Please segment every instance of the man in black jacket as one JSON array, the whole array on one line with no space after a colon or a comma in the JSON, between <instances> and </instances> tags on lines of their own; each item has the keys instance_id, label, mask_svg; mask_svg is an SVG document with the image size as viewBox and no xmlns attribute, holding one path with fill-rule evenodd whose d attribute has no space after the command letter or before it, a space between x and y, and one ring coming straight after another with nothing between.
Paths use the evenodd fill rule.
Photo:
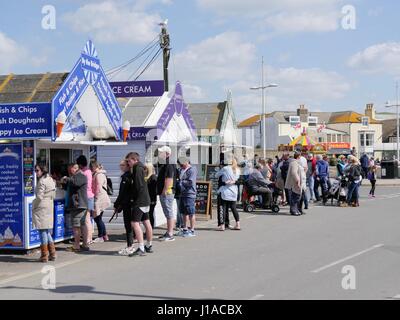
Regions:
<instances>
[{"instance_id":1,"label":"man in black jacket","mask_svg":"<svg viewBox=\"0 0 400 320\"><path fill-rule=\"evenodd\" d=\"M133 245L135 236L132 227L131 220L130 197L128 185L130 180L130 169L126 160L122 160L120 164L120 168L122 173L118 197L114 203L114 211L120 213L122 210L124 223L126 233L127 247L119 251L119 254L125 256L130 254L134 252L134 248Z\"/></svg>"},{"instance_id":2,"label":"man in black jacket","mask_svg":"<svg viewBox=\"0 0 400 320\"><path fill-rule=\"evenodd\" d=\"M125 157L131 170L128 187L126 189L129 194L131 213L131 222L139 247L136 251L129 255L130 257L139 255L140 256L144 256L145 252L149 253L153 252L152 247L152 227L149 219L150 201L147 184L145 180L145 167L140 161L140 157L138 153L132 152ZM147 241L146 246L144 245L143 232L140 226L140 222L142 222L146 230L146 237Z\"/></svg>"}]
</instances>

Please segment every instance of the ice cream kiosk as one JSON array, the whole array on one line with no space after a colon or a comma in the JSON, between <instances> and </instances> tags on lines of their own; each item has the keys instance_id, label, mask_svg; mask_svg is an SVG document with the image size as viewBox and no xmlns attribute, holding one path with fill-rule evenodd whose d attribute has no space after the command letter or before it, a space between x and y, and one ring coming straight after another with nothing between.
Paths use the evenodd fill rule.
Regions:
<instances>
[{"instance_id":1,"label":"ice cream kiosk","mask_svg":"<svg viewBox=\"0 0 400 320\"><path fill-rule=\"evenodd\" d=\"M83 154L89 159L96 158L96 146L101 145L124 145L123 138L126 134L122 127L122 115L121 110L109 84L92 41L88 42L71 72L67 74L46 74L30 89L28 81L22 81L21 77L13 75L0 77L0 252L7 250L27 250L40 246L38 231L32 229L32 206L36 182L34 168L35 164L46 164L50 173L57 183L54 217L53 235L56 243L72 237L72 231L66 223L64 208L65 195L58 180L67 175L67 166ZM60 79L51 98L45 99L45 85L58 75ZM12 93L18 99L11 100ZM31 75L32 79L37 75Z\"/></svg>"}]
</instances>

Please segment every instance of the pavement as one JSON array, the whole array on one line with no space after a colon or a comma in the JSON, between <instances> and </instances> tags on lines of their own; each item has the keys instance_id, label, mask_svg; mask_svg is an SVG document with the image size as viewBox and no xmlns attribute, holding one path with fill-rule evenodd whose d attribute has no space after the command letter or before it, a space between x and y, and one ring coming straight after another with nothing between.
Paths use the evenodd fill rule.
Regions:
<instances>
[{"instance_id":1,"label":"pavement","mask_svg":"<svg viewBox=\"0 0 400 320\"><path fill-rule=\"evenodd\" d=\"M216 231L216 220L199 222L196 238L178 238L173 242L159 242L155 240L153 245L155 252L144 257L121 257L116 255L116 251L125 246L123 232L114 230L109 242L92 245L91 253L74 254L65 251L66 244L57 245L59 258L56 262L45 264L37 262L39 252L26 256L0 255L0 299L42 299L46 300L73 299L224 299L258 300L263 299L381 299L400 300L400 240L398 207L400 202L400 189L395 187L377 187L375 200L367 197L368 188L364 185L361 189L362 196L359 208L344 208L316 205L309 209L305 215L298 217L290 216L286 207L277 215L260 211L253 214L240 212L242 231L228 230L224 232ZM54 266L56 287L48 290L42 285L48 283L49 270L42 267ZM164 233L164 229L155 229L156 235Z\"/></svg>"}]
</instances>

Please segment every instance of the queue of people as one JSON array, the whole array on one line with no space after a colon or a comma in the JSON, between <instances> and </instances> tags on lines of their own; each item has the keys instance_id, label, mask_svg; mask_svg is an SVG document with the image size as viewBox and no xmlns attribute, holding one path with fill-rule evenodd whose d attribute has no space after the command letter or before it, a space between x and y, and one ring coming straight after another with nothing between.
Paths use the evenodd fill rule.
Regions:
<instances>
[{"instance_id":1,"label":"queue of people","mask_svg":"<svg viewBox=\"0 0 400 320\"><path fill-rule=\"evenodd\" d=\"M148 253L153 253L153 230L155 226L155 210L158 195L167 224L167 231L159 237L160 241L171 242L175 240L175 236L187 237L195 237L196 218L195 218L197 170L186 157L179 158L177 166L171 160L172 152L170 147L164 146L158 149L158 175L152 163L142 164L139 153L131 152L119 163L121 172L119 192L113 206L115 215L122 212L126 235L126 246L117 253L122 256L144 256ZM235 157L225 161L216 175L218 179L217 212L218 230L223 232L227 229L241 230L239 213L236 206L241 197L240 186L244 183L252 195L259 197L262 208L271 208L275 196L280 195L280 205L289 207L290 214L296 216L304 215L310 203L320 202L326 205L332 186L327 156L296 152L291 156L285 152L281 158L269 159L260 159L254 166L246 159L239 166ZM107 172L98 161L92 160L89 165L85 156L81 156L68 169L69 176L59 179L65 191L65 216L73 231L73 245L66 250L73 252L90 251L90 244L110 241L103 220L103 214L112 204L109 196ZM38 229L41 242L41 252L40 261L45 262L56 260L56 251L52 234L54 212L55 182L44 166L36 165L35 170L38 179L32 217L34 228ZM375 196L376 174L376 166L372 158L367 163L364 156L360 160L352 155L339 157L337 165L337 180L344 179L348 182L346 195L343 205L350 206L359 206L359 190L363 177L371 182L370 198ZM235 221L235 226L231 226L229 216L231 210ZM98 236L93 240L94 222L97 226ZM179 232L173 234L177 227Z\"/></svg>"}]
</instances>

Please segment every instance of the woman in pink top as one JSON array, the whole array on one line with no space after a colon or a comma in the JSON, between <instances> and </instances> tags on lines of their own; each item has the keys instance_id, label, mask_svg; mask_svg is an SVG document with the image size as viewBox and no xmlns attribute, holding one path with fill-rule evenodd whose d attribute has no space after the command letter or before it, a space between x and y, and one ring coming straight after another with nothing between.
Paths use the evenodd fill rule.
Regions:
<instances>
[{"instance_id":1,"label":"woman in pink top","mask_svg":"<svg viewBox=\"0 0 400 320\"><path fill-rule=\"evenodd\" d=\"M106 172L98 162L93 160L90 164L90 168L93 174L93 188L92 188L94 195L94 207L93 216L95 221L97 225L98 233L98 238L93 241L95 242L103 242L109 240L104 222L102 221L102 217L105 210L111 206L111 202L107 192L107 179Z\"/></svg>"},{"instance_id":2,"label":"woman in pink top","mask_svg":"<svg viewBox=\"0 0 400 320\"><path fill-rule=\"evenodd\" d=\"M88 167L88 163L87 158L83 155L82 155L77 158L76 162L84 175L87 177L88 184L87 185L88 207L88 212L86 218L86 225L87 231L88 229L86 243L88 244L92 244L93 242L93 228L92 213L94 209L94 195L92 191L92 173L90 169Z\"/></svg>"}]
</instances>

